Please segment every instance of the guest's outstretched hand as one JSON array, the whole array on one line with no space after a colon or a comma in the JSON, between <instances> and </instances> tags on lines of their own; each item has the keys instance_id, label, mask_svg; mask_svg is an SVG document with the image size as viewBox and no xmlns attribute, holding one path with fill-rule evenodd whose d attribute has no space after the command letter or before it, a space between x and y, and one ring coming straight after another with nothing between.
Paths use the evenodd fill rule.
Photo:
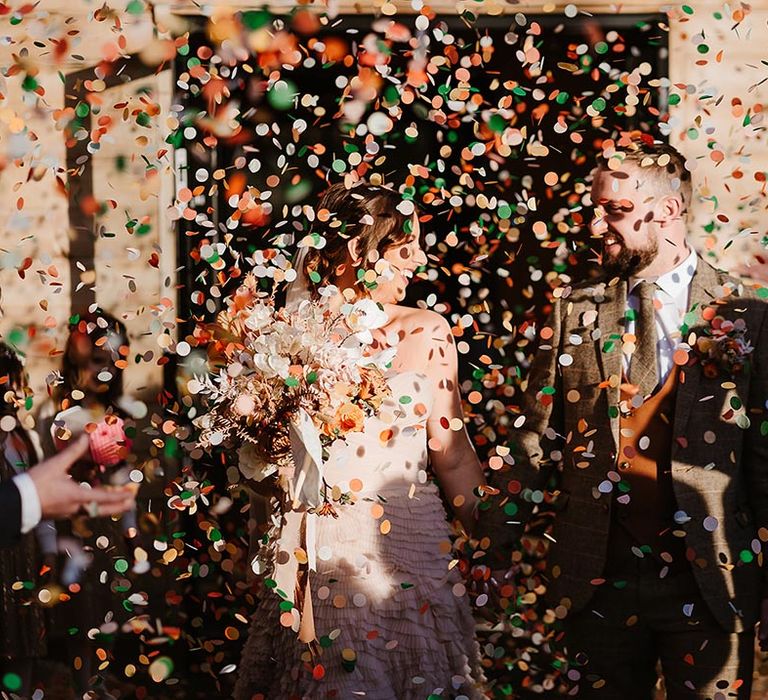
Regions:
<instances>
[{"instance_id":1,"label":"guest's outstretched hand","mask_svg":"<svg viewBox=\"0 0 768 700\"><path fill-rule=\"evenodd\" d=\"M40 501L43 518L55 519L70 517L83 507L90 516L103 516L120 514L135 506L135 491L132 486L116 487L91 487L79 483L71 478L69 471L72 465L87 454L89 445L88 436L84 434L64 450L43 461L28 471L37 491Z\"/></svg>"}]
</instances>

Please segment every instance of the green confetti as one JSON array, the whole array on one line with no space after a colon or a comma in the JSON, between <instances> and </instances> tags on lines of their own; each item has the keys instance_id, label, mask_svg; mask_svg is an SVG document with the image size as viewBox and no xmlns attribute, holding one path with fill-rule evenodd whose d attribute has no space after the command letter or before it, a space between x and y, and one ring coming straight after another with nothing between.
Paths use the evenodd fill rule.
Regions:
<instances>
[{"instance_id":1,"label":"green confetti","mask_svg":"<svg viewBox=\"0 0 768 700\"><path fill-rule=\"evenodd\" d=\"M269 23L272 16L267 10L258 10L256 11L247 11L243 13L241 18L243 24L247 29L254 30L259 29Z\"/></svg>"},{"instance_id":2,"label":"green confetti","mask_svg":"<svg viewBox=\"0 0 768 700\"><path fill-rule=\"evenodd\" d=\"M129 14L140 15L144 13L145 9L144 3L140 0L130 0L126 7L126 10Z\"/></svg>"},{"instance_id":3,"label":"green confetti","mask_svg":"<svg viewBox=\"0 0 768 700\"><path fill-rule=\"evenodd\" d=\"M4 674L2 682L5 688L12 692L15 692L21 689L22 683L22 679L18 674L11 672Z\"/></svg>"},{"instance_id":4,"label":"green confetti","mask_svg":"<svg viewBox=\"0 0 768 700\"><path fill-rule=\"evenodd\" d=\"M498 114L494 114L489 121L489 126L493 131L498 132L503 132L506 126L506 121L503 116Z\"/></svg>"},{"instance_id":5,"label":"green confetti","mask_svg":"<svg viewBox=\"0 0 768 700\"><path fill-rule=\"evenodd\" d=\"M279 110L286 110L291 108L294 103L294 96L298 93L298 89L293 83L284 80L280 80L267 92L267 99L272 107Z\"/></svg>"}]
</instances>

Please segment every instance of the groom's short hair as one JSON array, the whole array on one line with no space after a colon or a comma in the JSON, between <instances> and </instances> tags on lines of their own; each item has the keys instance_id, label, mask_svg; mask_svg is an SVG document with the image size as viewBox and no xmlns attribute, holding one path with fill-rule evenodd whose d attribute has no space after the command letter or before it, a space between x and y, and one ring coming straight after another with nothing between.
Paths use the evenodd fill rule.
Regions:
<instances>
[{"instance_id":1,"label":"groom's short hair","mask_svg":"<svg viewBox=\"0 0 768 700\"><path fill-rule=\"evenodd\" d=\"M622 165L632 165L638 169L642 180L646 180L662 194L670 194L670 190L680 195L685 212L689 209L692 199L692 183L691 174L686 165L686 159L677 149L667 143L640 139L631 141L627 147L621 149L622 159Z\"/></svg>"}]
</instances>

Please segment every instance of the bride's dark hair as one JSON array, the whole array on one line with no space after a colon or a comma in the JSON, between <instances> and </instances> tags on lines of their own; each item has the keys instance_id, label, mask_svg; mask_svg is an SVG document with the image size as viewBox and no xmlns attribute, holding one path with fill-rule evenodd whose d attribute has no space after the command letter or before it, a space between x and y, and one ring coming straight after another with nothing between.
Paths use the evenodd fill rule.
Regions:
<instances>
[{"instance_id":1,"label":"bride's dark hair","mask_svg":"<svg viewBox=\"0 0 768 700\"><path fill-rule=\"evenodd\" d=\"M306 272L317 274L313 276L318 285L332 283L337 269L347 261L348 251L347 244L350 239L357 238L361 265L365 267L372 250L382 254L387 248L404 242L413 234L413 216L419 212L405 215L397 207L404 201L402 195L386 187L363 182L348 188L342 183L334 184L325 192L316 209L316 218L312 230L324 237L326 244L322 249L309 249L306 258Z\"/></svg>"}]
</instances>

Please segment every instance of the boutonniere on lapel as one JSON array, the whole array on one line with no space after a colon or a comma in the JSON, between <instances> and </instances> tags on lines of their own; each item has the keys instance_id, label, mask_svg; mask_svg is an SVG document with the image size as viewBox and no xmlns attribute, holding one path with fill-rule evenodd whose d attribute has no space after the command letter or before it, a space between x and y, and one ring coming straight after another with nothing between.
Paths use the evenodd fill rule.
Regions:
<instances>
[{"instance_id":1,"label":"boutonniere on lapel","mask_svg":"<svg viewBox=\"0 0 768 700\"><path fill-rule=\"evenodd\" d=\"M747 327L744 318L739 318L733 321L720 316L713 307L705 307L701 314L704 324L693 329L696 334L695 339L690 339L687 361L680 364L694 365L700 363L704 375L709 378L715 378L723 373L733 376L744 371L748 372L750 367L750 356L754 349L747 335ZM685 336L690 329L684 324L681 330Z\"/></svg>"}]
</instances>

